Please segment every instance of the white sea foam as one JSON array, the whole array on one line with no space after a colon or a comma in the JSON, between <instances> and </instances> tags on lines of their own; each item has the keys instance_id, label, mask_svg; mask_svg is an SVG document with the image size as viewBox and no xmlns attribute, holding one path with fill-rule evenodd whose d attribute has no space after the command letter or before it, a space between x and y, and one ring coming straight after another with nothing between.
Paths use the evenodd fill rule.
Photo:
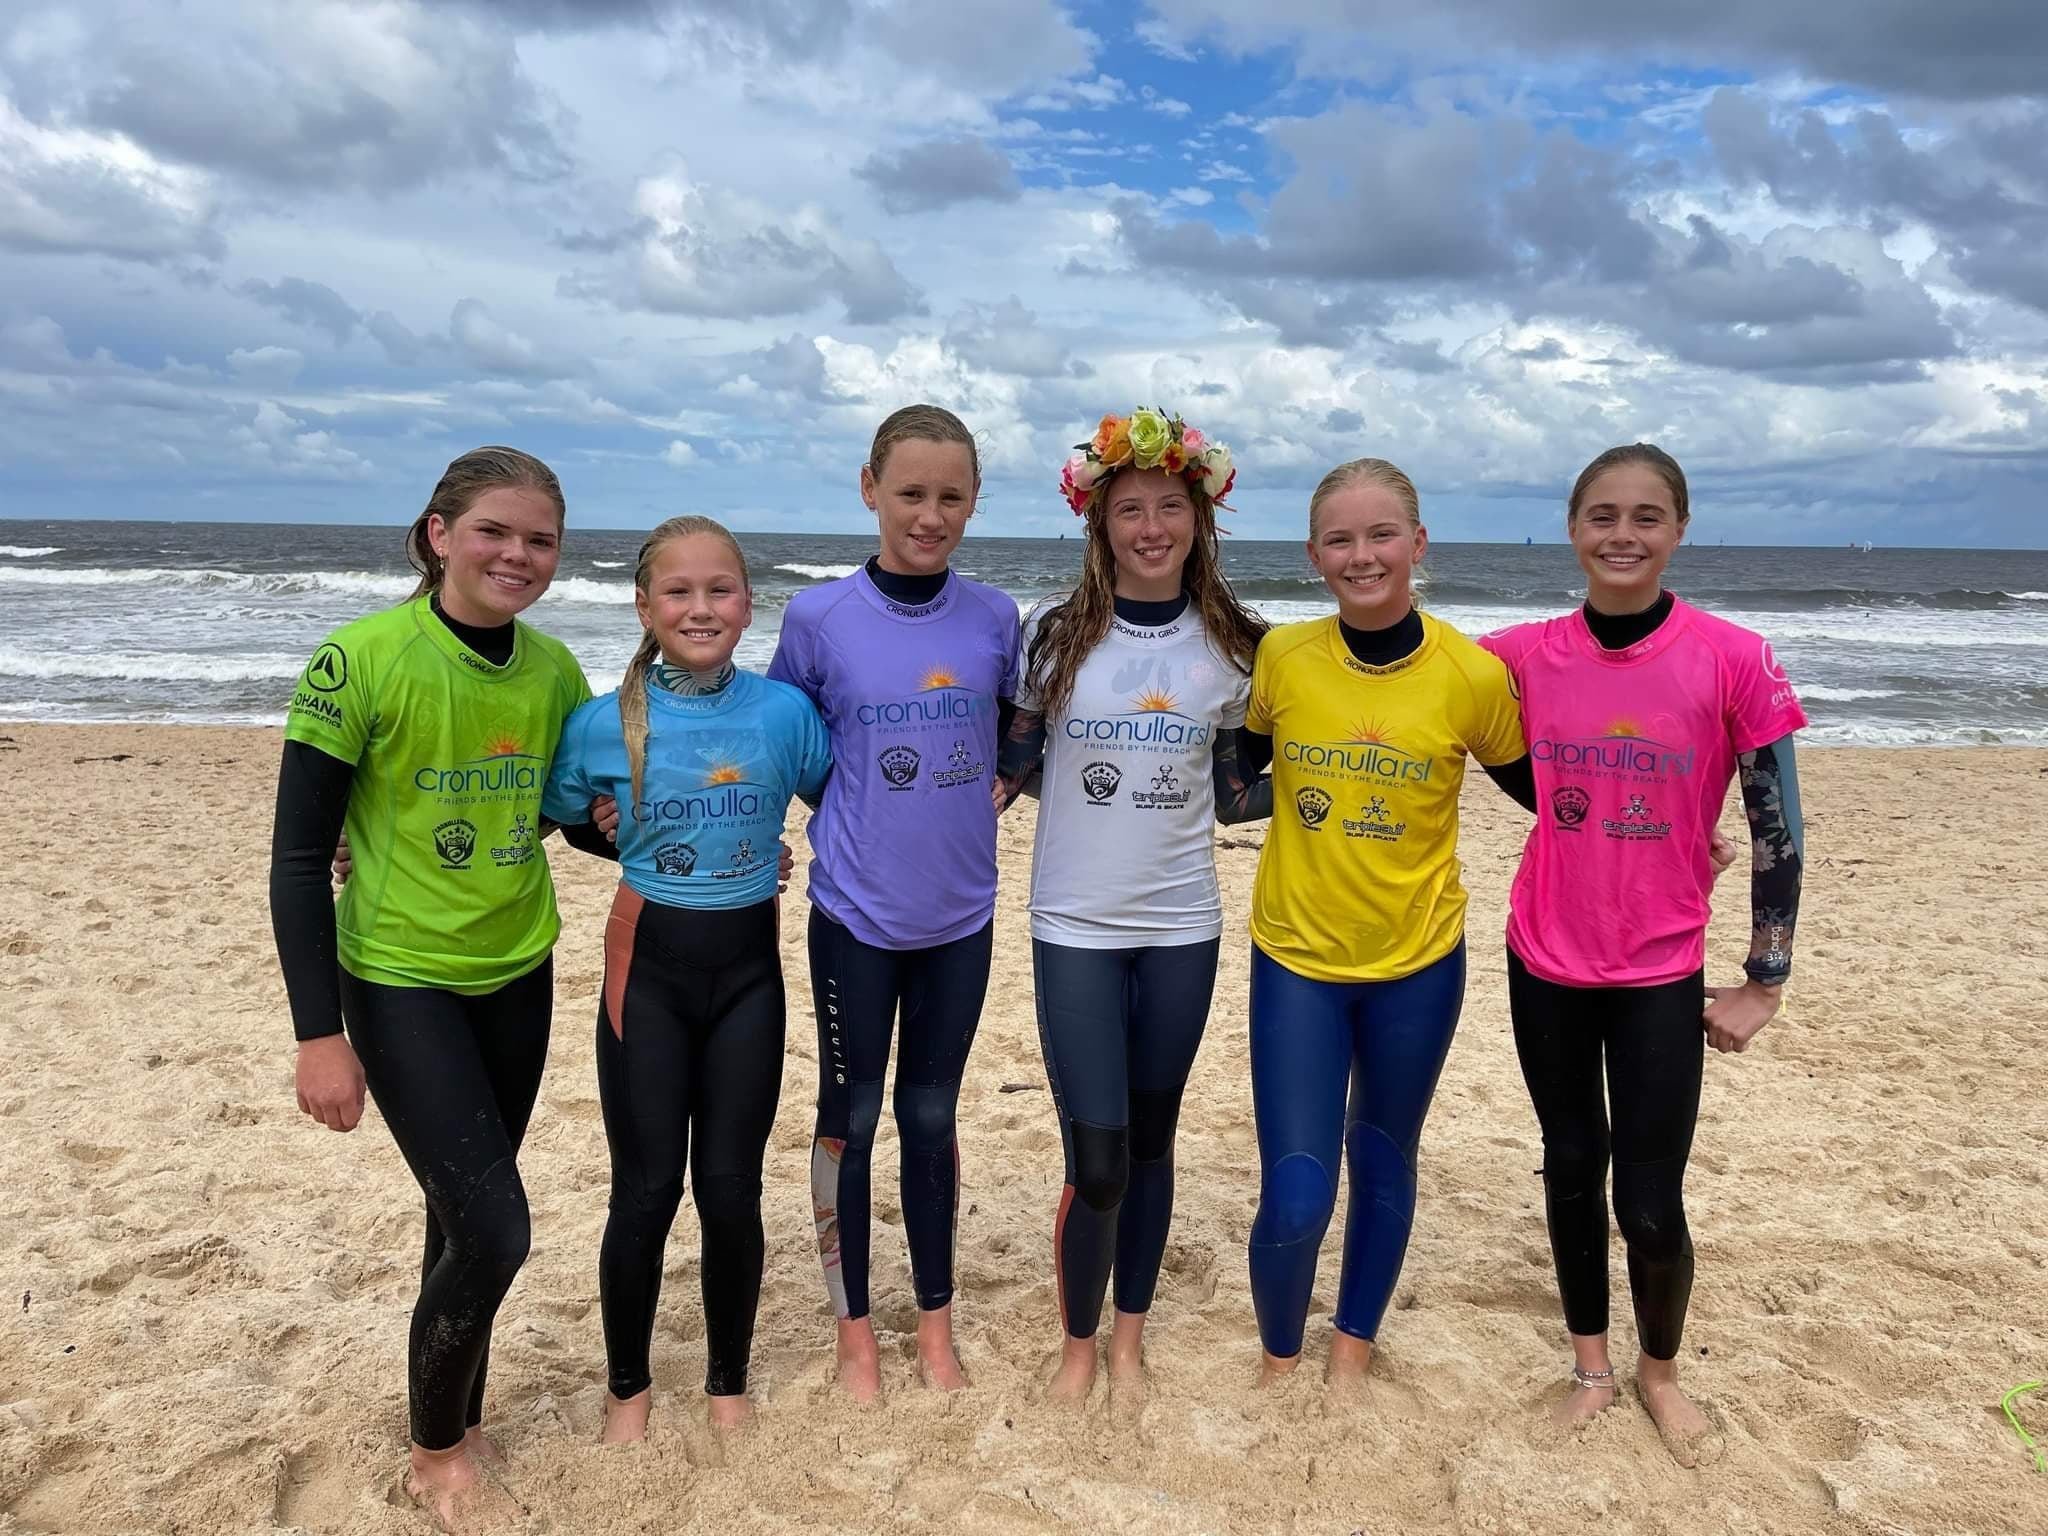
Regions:
<instances>
[{"instance_id":1,"label":"white sea foam","mask_svg":"<svg viewBox=\"0 0 2048 1536\"><path fill-rule=\"evenodd\" d=\"M837 579L852 575L862 567L857 564L824 564L787 563L775 565L772 569L820 581Z\"/></svg>"},{"instance_id":2,"label":"white sea foam","mask_svg":"<svg viewBox=\"0 0 2048 1536\"><path fill-rule=\"evenodd\" d=\"M404 599L416 586L416 576L362 571L249 573L219 568L0 567L0 586L182 588L275 595L326 593L364 598Z\"/></svg>"},{"instance_id":3,"label":"white sea foam","mask_svg":"<svg viewBox=\"0 0 2048 1536\"><path fill-rule=\"evenodd\" d=\"M1885 689L1865 689L1849 687L1833 687L1821 685L1806 685L1797 687L1798 695L1802 701L1842 703L1903 696L1901 690Z\"/></svg>"},{"instance_id":4,"label":"white sea foam","mask_svg":"<svg viewBox=\"0 0 2048 1536\"><path fill-rule=\"evenodd\" d=\"M50 546L34 547L0 544L0 557L29 559L42 557L60 552L61 547Z\"/></svg>"},{"instance_id":5,"label":"white sea foam","mask_svg":"<svg viewBox=\"0 0 2048 1536\"><path fill-rule=\"evenodd\" d=\"M41 679L122 679L134 682L172 681L224 683L291 679L301 671L307 659L303 656L275 654L242 654L230 656L170 653L118 653L90 649L73 654L24 650L0 645L0 676Z\"/></svg>"},{"instance_id":6,"label":"white sea foam","mask_svg":"<svg viewBox=\"0 0 2048 1536\"><path fill-rule=\"evenodd\" d=\"M612 582L580 577L556 579L541 602L598 605L632 605L635 590L631 582Z\"/></svg>"}]
</instances>

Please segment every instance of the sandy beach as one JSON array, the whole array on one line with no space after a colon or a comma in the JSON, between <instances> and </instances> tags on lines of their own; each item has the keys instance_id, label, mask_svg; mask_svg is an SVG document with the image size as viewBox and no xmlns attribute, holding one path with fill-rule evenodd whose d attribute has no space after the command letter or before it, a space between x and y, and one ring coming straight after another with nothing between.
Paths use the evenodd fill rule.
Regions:
<instances>
[{"instance_id":1,"label":"sandy beach","mask_svg":"<svg viewBox=\"0 0 2048 1536\"><path fill-rule=\"evenodd\" d=\"M1004 819L996 973L963 1098L958 1323L971 1389L948 1397L917 1388L890 1127L877 1153L876 1321L884 1336L886 1400L862 1411L836 1393L806 1183L815 1054L802 940L803 838L783 930L792 1012L784 1094L766 1169L769 1260L754 1361L758 1425L723 1444L704 1425L694 1214L687 1205L669 1249L653 1438L637 1449L595 1445L604 1377L594 1271L608 1176L589 1042L611 868L551 844L564 915L552 1060L522 1164L535 1215L535 1251L498 1319L488 1414L535 1532L1036 1531L1991 1533L2048 1526L2048 1490L1998 1408L2008 1387L2048 1376L2048 979L2048 751L1994 749L1803 752L1809 870L1790 1008L1743 1058L1711 1056L1688 1196L1699 1260L1684 1379L1720 1424L1726 1453L1698 1472L1675 1467L1632 1397L1578 1436L1545 1422L1569 1366L1542 1219L1539 1144L1509 1037L1499 933L1524 816L1480 778L1465 791L1473 969L1464 1021L1424 1136L1418 1228L1365 1403L1327 1403L1319 1381L1337 1248L1328 1244L1304 1372L1272 1394L1250 1386L1257 1351L1243 1257L1258 1181L1244 1049L1247 903L1262 830L1225 829L1219 851L1230 923L1214 1011L1181 1123L1178 1214L1149 1338L1153 1388L1142 1412L1060 1412L1038 1398L1059 1343L1050 1255L1061 1153L1035 1036L1024 912L1033 806ZM265 882L279 734L258 728L0 726L0 1039L0 1190L0 1531L422 1533L428 1524L393 1493L405 1451L404 1346L419 1257L420 1197L375 1113L346 1138L302 1118L293 1104L291 1035L269 932ZM1738 980L1748 916L1738 873L1716 919L1710 981ZM1616 1240L1617 1361L1635 1352ZM2020 1400L2023 1423L2048 1444L2048 1393Z\"/></svg>"}]
</instances>

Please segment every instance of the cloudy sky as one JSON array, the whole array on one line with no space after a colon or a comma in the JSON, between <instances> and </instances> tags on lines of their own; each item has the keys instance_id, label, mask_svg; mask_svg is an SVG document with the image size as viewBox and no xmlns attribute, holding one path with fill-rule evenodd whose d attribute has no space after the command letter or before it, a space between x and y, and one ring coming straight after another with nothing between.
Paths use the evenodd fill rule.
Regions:
<instances>
[{"instance_id":1,"label":"cloudy sky","mask_svg":"<svg viewBox=\"0 0 2048 1536\"><path fill-rule=\"evenodd\" d=\"M481 441L514 442L554 462L585 525L638 528L677 511L708 511L743 529L870 527L852 489L868 435L890 408L924 398L959 410L984 443L984 533L1044 534L1072 526L1053 486L1059 460L1102 412L1160 403L1235 447L1240 530L1296 536L1310 485L1333 462L1372 452L1410 469L1440 539L1554 537L1564 487L1592 452L1642 437L1670 447L1694 474L1699 536L1738 542L2048 543L2048 7L2023 0L1259 0L693 0L200 0L28 5L0 27L0 514L405 521L450 456Z\"/></svg>"}]
</instances>

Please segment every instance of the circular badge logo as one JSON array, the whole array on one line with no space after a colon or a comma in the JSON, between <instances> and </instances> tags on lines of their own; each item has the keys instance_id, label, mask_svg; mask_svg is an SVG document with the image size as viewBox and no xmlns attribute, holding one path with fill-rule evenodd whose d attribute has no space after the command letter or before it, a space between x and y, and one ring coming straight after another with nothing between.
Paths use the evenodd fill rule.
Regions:
<instances>
[{"instance_id":1,"label":"circular badge logo","mask_svg":"<svg viewBox=\"0 0 2048 1536\"><path fill-rule=\"evenodd\" d=\"M346 684L348 671L347 660L344 649L333 642L325 642L316 650L305 671L305 679L309 686L321 693L334 693Z\"/></svg>"}]
</instances>

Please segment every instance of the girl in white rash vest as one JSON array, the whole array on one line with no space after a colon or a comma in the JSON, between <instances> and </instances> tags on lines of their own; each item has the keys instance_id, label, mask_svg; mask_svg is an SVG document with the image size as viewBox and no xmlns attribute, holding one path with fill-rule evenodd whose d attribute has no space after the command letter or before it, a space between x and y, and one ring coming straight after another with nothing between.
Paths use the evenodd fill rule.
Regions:
<instances>
[{"instance_id":1,"label":"girl in white rash vest","mask_svg":"<svg viewBox=\"0 0 2048 1536\"><path fill-rule=\"evenodd\" d=\"M1153 411L1109 418L1064 474L1062 490L1087 525L1082 578L1073 594L1041 604L1025 623L1025 676L1002 760L1003 793L1012 794L1043 764L1030 900L1036 1001L1045 1059L1064 1141L1066 1182L1054 1224L1055 1266L1065 1341L1051 1396L1076 1403L1088 1395L1096 1373L1096 1332L1113 1268L1116 1316L1109 1348L1112 1384L1121 1397L1142 1386L1141 1338L1167 1240L1173 1200L1173 1147L1180 1102L1209 1013L1222 926L1212 826L1270 815L1270 779L1244 784L1235 750L1262 622L1238 603L1218 567L1214 504L1232 478L1227 450Z\"/></svg>"}]
</instances>

